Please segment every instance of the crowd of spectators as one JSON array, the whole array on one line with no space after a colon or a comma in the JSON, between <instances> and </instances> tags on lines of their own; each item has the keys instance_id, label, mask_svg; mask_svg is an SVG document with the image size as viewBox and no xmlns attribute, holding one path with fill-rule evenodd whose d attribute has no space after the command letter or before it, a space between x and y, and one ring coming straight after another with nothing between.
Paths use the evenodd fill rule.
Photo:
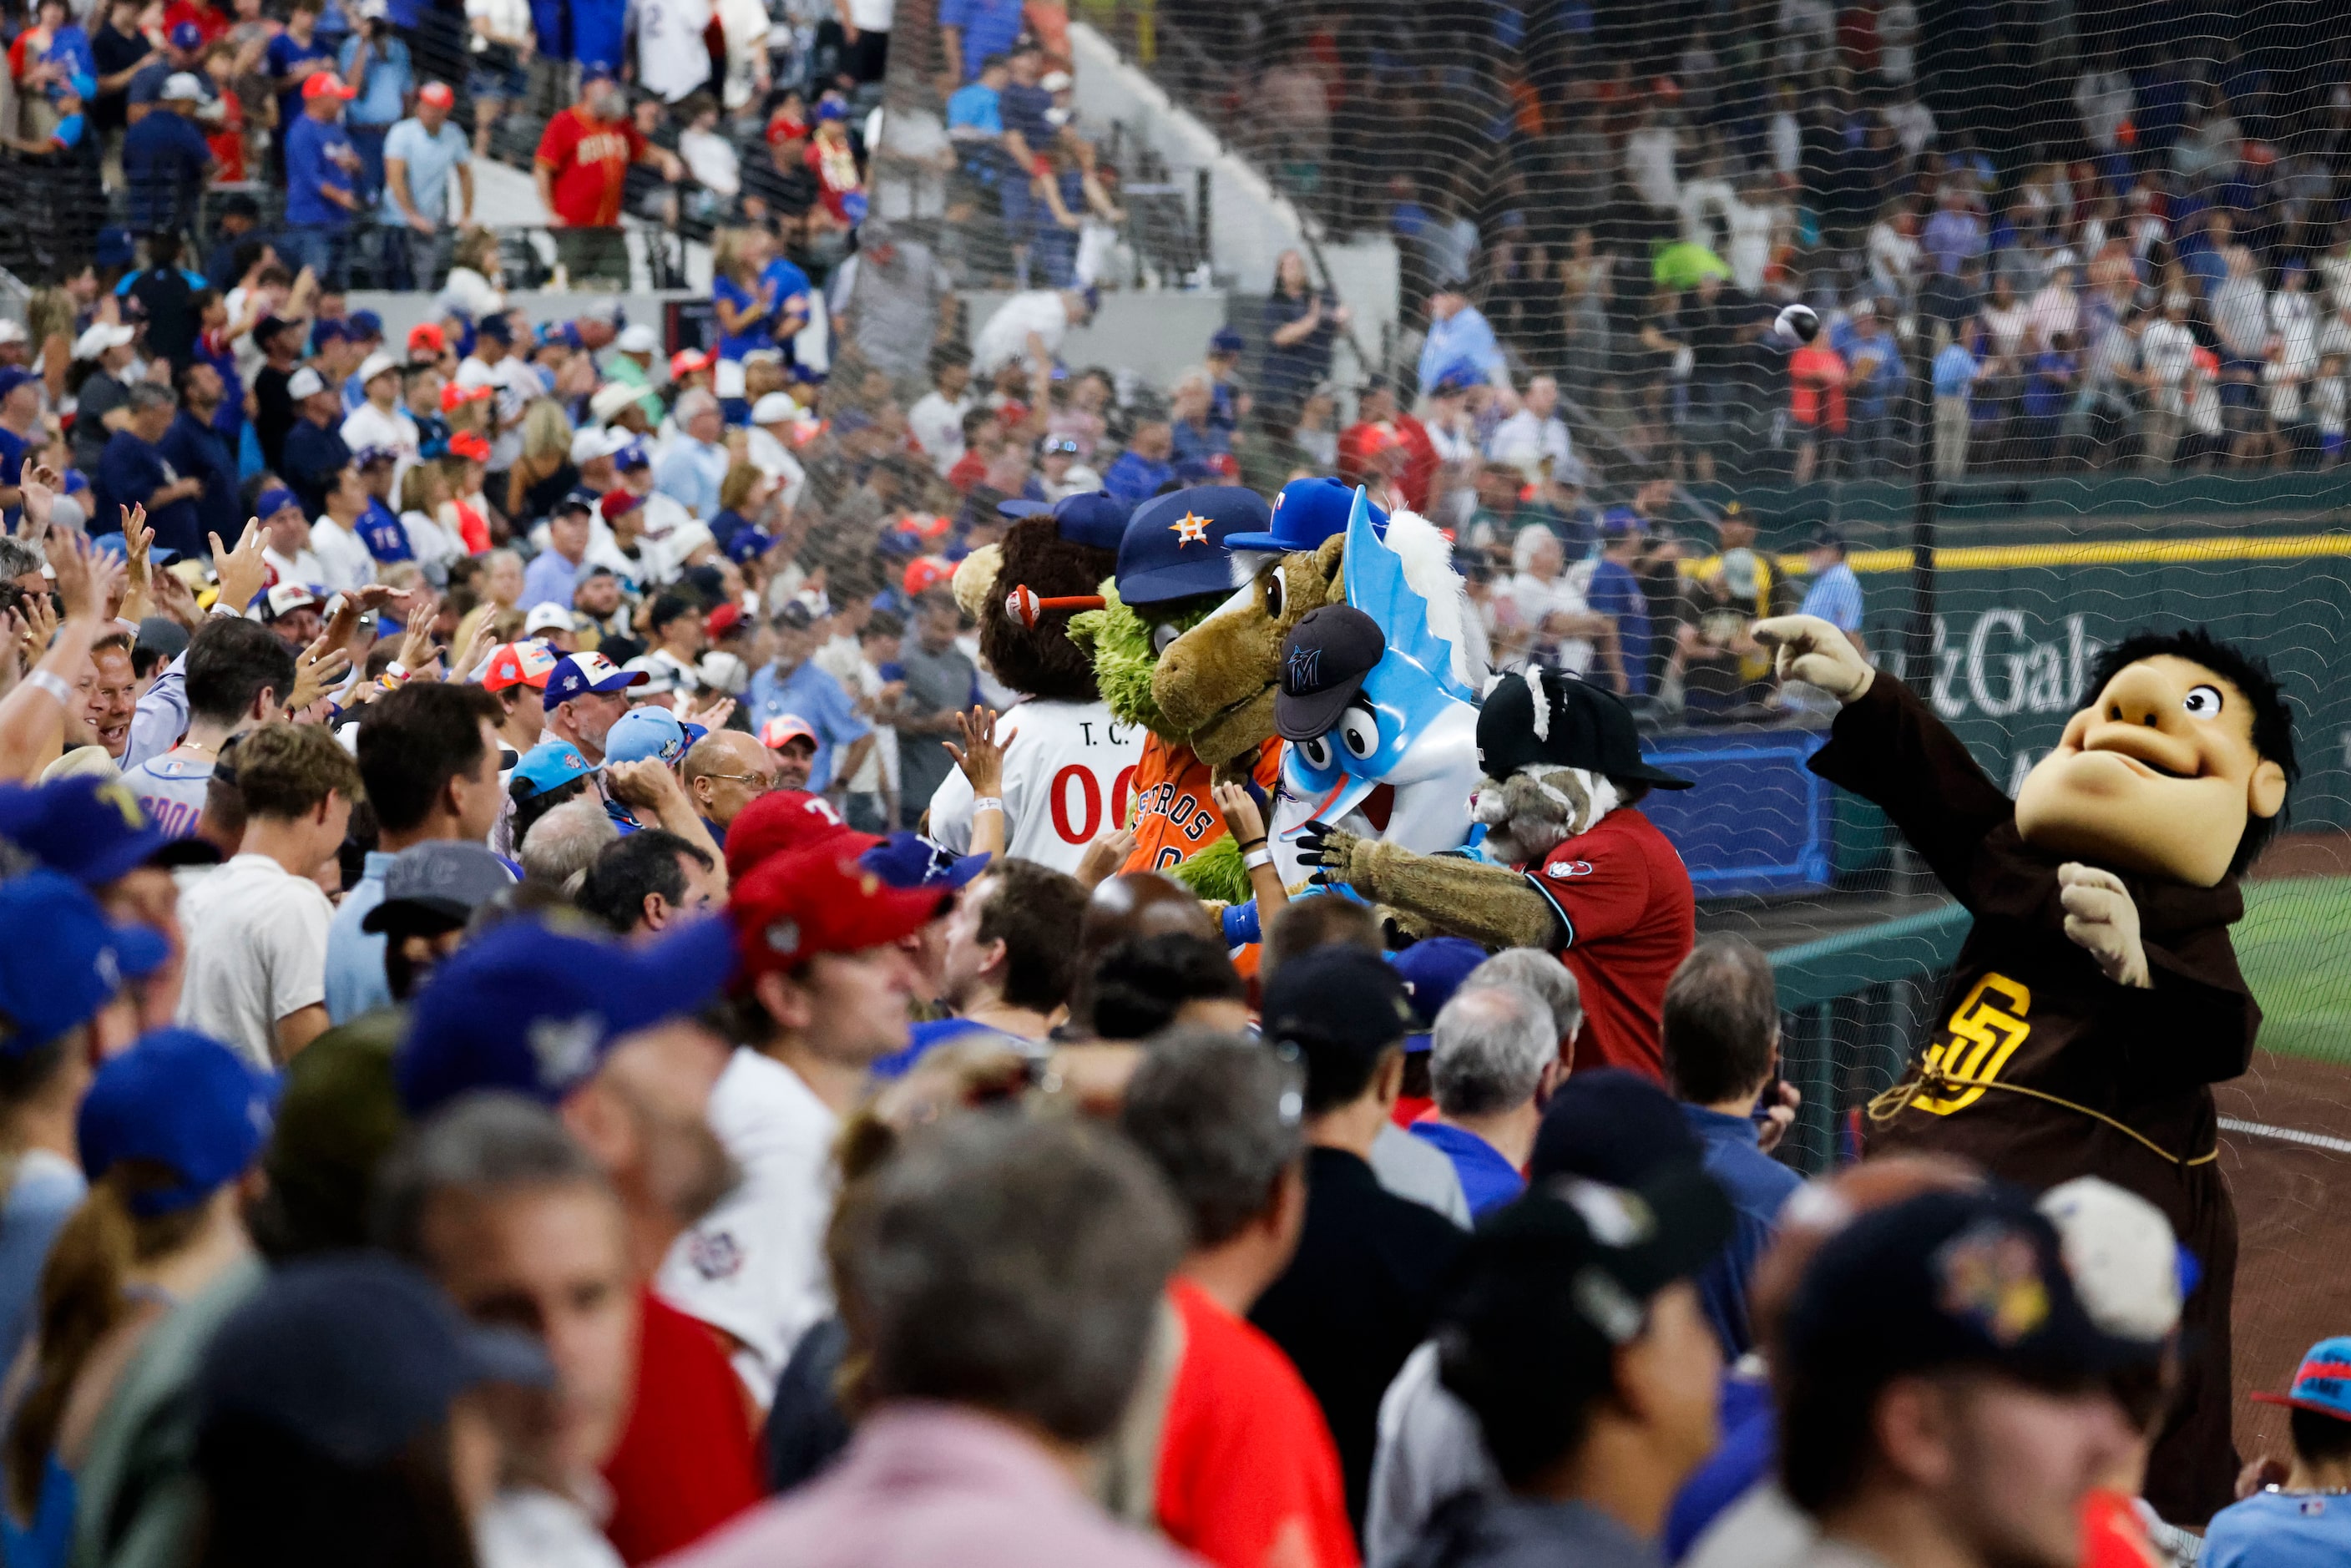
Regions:
<instances>
[{"instance_id":1,"label":"crowd of spectators","mask_svg":"<svg viewBox=\"0 0 2351 1568\"><path fill-rule=\"evenodd\" d=\"M269 597L273 620L210 614L162 676L126 685L151 805L189 787L192 815L153 814L90 767L0 789L1 1327L21 1378L7 1424L0 1534L12 1564L359 1562L517 1568L778 1563L1446 1564L2109 1564L2331 1561L2346 1545L2333 1500L2351 1471L2341 1340L2317 1345L2292 1387L2292 1450L2264 1458L2200 1542L2137 1498L2177 1375L2183 1265L2159 1211L2088 1177L2033 1201L1952 1160L1883 1159L1805 1180L1784 1159L1800 1098L1780 1082L1780 1018L1769 959L1737 939L1683 940L1644 1070L1596 1065L1578 978L1552 951L1435 937L1395 949L1367 906L1329 895L1277 903L1246 978L1208 908L1157 873L1119 873L1115 835L1070 873L1002 854L1001 804L974 825L974 853L853 830L810 783L806 734L699 737L595 654L504 645L478 682L420 607L402 653L415 672L348 716L319 707L349 623L297 654L256 538L220 559L221 595ZM74 706L58 669L120 655L138 572L52 529L57 639L0 707L0 757L21 779ZM1004 758L980 714L956 764L985 792ZM1264 828L1238 790L1219 803L1238 835Z\"/></svg>"},{"instance_id":2,"label":"crowd of spectators","mask_svg":"<svg viewBox=\"0 0 2351 1568\"><path fill-rule=\"evenodd\" d=\"M2107 466L2265 468L2331 466L2341 451L2351 345L2350 96L2337 38L2311 32L2298 52L2210 16L2163 45L2048 25L2005 72L1960 17L1923 39L1917 5L1886 0L1849 5L1711 4L1562 8L1488 31L1353 8L1180 7L1164 25L1231 71L1190 81L1238 141L1332 222L1393 234L1405 260L1407 314L1437 338L1470 308L1516 382L1548 373L1605 439L1583 455L1593 465L1698 478L1867 476ZM1828 329L1808 348L1769 332L1776 310L1792 300L1813 306ZM1421 358L1421 392L1455 360ZM1468 367L1499 382L1494 354Z\"/></svg>"}]
</instances>

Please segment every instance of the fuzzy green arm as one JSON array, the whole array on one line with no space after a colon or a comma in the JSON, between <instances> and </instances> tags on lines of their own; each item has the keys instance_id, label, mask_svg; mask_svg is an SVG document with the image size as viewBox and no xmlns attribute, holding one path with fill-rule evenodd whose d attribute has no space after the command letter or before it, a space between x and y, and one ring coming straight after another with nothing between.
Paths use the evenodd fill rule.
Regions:
<instances>
[{"instance_id":1,"label":"fuzzy green arm","mask_svg":"<svg viewBox=\"0 0 2351 1568\"><path fill-rule=\"evenodd\" d=\"M1200 899L1235 904L1245 903L1253 895L1238 846L1228 832L1195 855L1173 867L1170 873Z\"/></svg>"}]
</instances>

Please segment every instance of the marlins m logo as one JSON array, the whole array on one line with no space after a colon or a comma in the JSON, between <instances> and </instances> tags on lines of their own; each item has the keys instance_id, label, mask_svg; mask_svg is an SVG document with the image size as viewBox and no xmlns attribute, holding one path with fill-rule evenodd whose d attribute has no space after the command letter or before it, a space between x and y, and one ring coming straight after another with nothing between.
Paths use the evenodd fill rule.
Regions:
<instances>
[{"instance_id":1,"label":"marlins m logo","mask_svg":"<svg viewBox=\"0 0 2351 1568\"><path fill-rule=\"evenodd\" d=\"M1293 647L1288 654L1287 672L1290 691L1293 695L1319 689L1321 685L1319 666L1322 651L1318 648Z\"/></svg>"}]
</instances>

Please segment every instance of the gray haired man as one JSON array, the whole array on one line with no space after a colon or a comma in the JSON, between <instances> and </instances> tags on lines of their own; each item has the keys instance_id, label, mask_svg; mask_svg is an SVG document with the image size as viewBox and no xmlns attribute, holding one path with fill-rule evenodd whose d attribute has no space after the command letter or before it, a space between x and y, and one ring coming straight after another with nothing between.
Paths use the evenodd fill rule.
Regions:
<instances>
[{"instance_id":1,"label":"gray haired man","mask_svg":"<svg viewBox=\"0 0 2351 1568\"><path fill-rule=\"evenodd\" d=\"M1453 1162L1474 1218L1510 1201L1525 1189L1521 1171L1531 1153L1543 1105L1564 1074L1552 1008L1535 993L1516 986L1477 985L1474 976L1438 1012L1432 1033L1431 1078L1438 1115L1415 1124L1410 1131L1434 1145Z\"/></svg>"}]
</instances>

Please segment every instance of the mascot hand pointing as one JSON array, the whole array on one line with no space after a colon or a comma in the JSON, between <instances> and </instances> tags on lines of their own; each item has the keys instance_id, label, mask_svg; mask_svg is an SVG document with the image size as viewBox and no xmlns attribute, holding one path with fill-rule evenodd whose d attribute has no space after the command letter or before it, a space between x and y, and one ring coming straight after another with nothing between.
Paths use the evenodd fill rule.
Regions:
<instances>
[{"instance_id":1,"label":"mascot hand pointing","mask_svg":"<svg viewBox=\"0 0 2351 1568\"><path fill-rule=\"evenodd\" d=\"M1855 701L1868 690L1875 672L1844 632L1829 622L1817 616L1792 615L1762 620L1752 625L1752 635L1764 646L1776 648L1776 674L1782 679L1793 679L1822 688L1844 705Z\"/></svg>"}]
</instances>

